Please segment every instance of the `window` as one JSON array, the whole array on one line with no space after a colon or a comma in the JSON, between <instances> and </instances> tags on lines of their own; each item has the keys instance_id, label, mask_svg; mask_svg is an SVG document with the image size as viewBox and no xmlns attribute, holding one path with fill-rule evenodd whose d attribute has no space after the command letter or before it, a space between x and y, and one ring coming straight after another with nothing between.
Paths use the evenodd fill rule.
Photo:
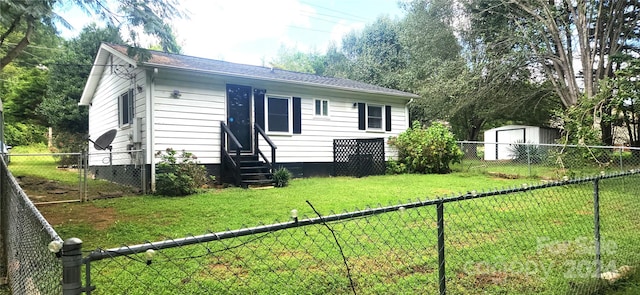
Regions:
<instances>
[{"instance_id":1,"label":"window","mask_svg":"<svg viewBox=\"0 0 640 295\"><path fill-rule=\"evenodd\" d=\"M392 119L391 117L392 113L390 105L380 106L382 105L370 105L366 103L359 102L353 104L358 110L358 130L370 130L375 132L384 131L392 131Z\"/></svg>"},{"instance_id":2,"label":"window","mask_svg":"<svg viewBox=\"0 0 640 295\"><path fill-rule=\"evenodd\" d=\"M132 124L135 115L134 106L134 98L133 91L132 89L120 95L118 100L119 108L119 122L121 127L126 126Z\"/></svg>"},{"instance_id":3,"label":"window","mask_svg":"<svg viewBox=\"0 0 640 295\"><path fill-rule=\"evenodd\" d=\"M290 133L290 98L284 97L280 97L268 96L267 99L267 131L274 132L279 132Z\"/></svg>"},{"instance_id":4,"label":"window","mask_svg":"<svg viewBox=\"0 0 640 295\"><path fill-rule=\"evenodd\" d=\"M382 129L383 123L383 106L369 105L367 105L367 128L370 129Z\"/></svg>"},{"instance_id":5,"label":"window","mask_svg":"<svg viewBox=\"0 0 640 295\"><path fill-rule=\"evenodd\" d=\"M328 116L329 102L328 100L316 99L314 100L315 104L315 116L329 117Z\"/></svg>"}]
</instances>

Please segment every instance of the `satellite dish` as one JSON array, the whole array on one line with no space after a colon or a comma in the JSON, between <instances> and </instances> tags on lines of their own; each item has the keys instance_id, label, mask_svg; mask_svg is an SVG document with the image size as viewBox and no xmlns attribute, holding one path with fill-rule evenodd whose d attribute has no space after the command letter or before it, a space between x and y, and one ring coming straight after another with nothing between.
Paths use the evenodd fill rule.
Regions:
<instances>
[{"instance_id":1,"label":"satellite dish","mask_svg":"<svg viewBox=\"0 0 640 295\"><path fill-rule=\"evenodd\" d=\"M100 136L94 141L89 139L90 141L94 143L94 148L98 150L103 150L107 149L111 150L111 146L110 146L114 139L116 135L117 131L116 129L111 129Z\"/></svg>"}]
</instances>

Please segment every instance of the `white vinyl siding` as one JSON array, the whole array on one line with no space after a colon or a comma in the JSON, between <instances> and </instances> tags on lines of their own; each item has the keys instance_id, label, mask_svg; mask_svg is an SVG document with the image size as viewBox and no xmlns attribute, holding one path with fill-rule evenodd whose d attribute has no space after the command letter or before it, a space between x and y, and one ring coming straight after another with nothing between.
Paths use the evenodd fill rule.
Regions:
<instances>
[{"instance_id":1,"label":"white vinyl siding","mask_svg":"<svg viewBox=\"0 0 640 295\"><path fill-rule=\"evenodd\" d=\"M226 122L226 85L222 80L195 76L187 76L161 69L156 79L153 97L154 107L154 153L171 148L179 151L183 150L193 153L201 164L220 163L220 121ZM178 90L181 94L179 98L172 97L173 90Z\"/></svg>"},{"instance_id":2,"label":"white vinyl siding","mask_svg":"<svg viewBox=\"0 0 640 295\"><path fill-rule=\"evenodd\" d=\"M132 129L128 124L121 126L119 103L122 94L127 93L133 88L134 90L130 92L132 105L130 107L132 111L129 116L133 119L137 117L142 118L145 114L144 102L145 102L146 73L139 69L131 69L129 78L116 74L111 66L104 66L102 70L100 79L89 108L89 135L93 141L106 132L112 129L117 129L115 140L111 143L113 153L112 156L112 165L119 165L139 164L127 153L128 146L132 144L131 137ZM90 144L90 166L105 166L109 165L108 156L107 152L97 150ZM116 57L112 57L114 67L125 65L124 61ZM146 140L146 133L142 131L142 141ZM136 91L137 86L143 91ZM142 130L146 130L143 124Z\"/></svg>"},{"instance_id":3,"label":"white vinyl siding","mask_svg":"<svg viewBox=\"0 0 640 295\"><path fill-rule=\"evenodd\" d=\"M408 121L406 107L407 99L395 97L387 97L332 91L327 91L319 89L306 89L290 93L295 97L301 97L301 134L294 134L290 136L270 136L277 146L277 161L281 163L304 162L322 162L326 163L333 162L333 139L378 138L384 138L386 144L389 136L396 136L408 128ZM384 113L385 105L391 106L391 131L371 133L364 130L358 130L358 114L357 102L362 102L368 104L382 106L383 121L380 130L385 131ZM326 97L330 102L330 110L331 120L317 120L315 104L316 97ZM385 144L385 157L395 157L396 151ZM268 92L288 93L286 90L276 87L264 87ZM260 146L262 150L268 150L268 144L261 139ZM269 157L270 153L264 153Z\"/></svg>"}]
</instances>

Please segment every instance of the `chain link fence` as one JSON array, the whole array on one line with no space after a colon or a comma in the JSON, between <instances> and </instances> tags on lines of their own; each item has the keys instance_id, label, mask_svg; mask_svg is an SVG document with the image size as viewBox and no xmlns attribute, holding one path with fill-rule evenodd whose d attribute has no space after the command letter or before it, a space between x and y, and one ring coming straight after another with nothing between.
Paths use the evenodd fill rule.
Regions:
<instances>
[{"instance_id":1,"label":"chain link fence","mask_svg":"<svg viewBox=\"0 0 640 295\"><path fill-rule=\"evenodd\" d=\"M464 154L462 162L453 167L459 171L491 174L497 177L514 179L518 178L535 177L545 180L560 179L564 176L573 177L598 173L602 171L610 172L625 171L640 166L640 148L624 147L570 145L523 143L496 143L461 141L457 143Z\"/></svg>"},{"instance_id":2,"label":"chain link fence","mask_svg":"<svg viewBox=\"0 0 640 295\"><path fill-rule=\"evenodd\" d=\"M18 182L11 174L2 159L0 180L1 190L1 201L2 244L3 249L2 270L3 276L6 276L12 294L61 294L62 262L46 247L50 242L55 241L61 243L61 239L28 198L26 194L20 187Z\"/></svg>"},{"instance_id":3,"label":"chain link fence","mask_svg":"<svg viewBox=\"0 0 640 295\"><path fill-rule=\"evenodd\" d=\"M9 155L9 169L15 176L19 184L34 203L39 204L67 202L76 202L138 194L147 192L149 168L139 163L144 163L144 151L129 151L127 152L100 152L88 154L78 153L18 154L14 153Z\"/></svg>"},{"instance_id":4,"label":"chain link fence","mask_svg":"<svg viewBox=\"0 0 640 295\"><path fill-rule=\"evenodd\" d=\"M292 212L293 221L236 230L110 249L97 249L82 257L86 274L82 279L88 294L437 294L475 294L484 293L523 294L592 294L609 284L599 278L615 279L634 269L640 264L640 239L637 212L640 207L640 171L632 170L584 178L553 181L488 192L472 191L459 195L344 213L300 219Z\"/></svg>"},{"instance_id":5,"label":"chain link fence","mask_svg":"<svg viewBox=\"0 0 640 295\"><path fill-rule=\"evenodd\" d=\"M84 175L86 196L88 200L118 197L126 195L139 194L144 194L150 189L148 184L150 172L148 165L144 165L145 152L141 150L132 150L123 152L94 152L89 154L87 159L88 165Z\"/></svg>"}]
</instances>

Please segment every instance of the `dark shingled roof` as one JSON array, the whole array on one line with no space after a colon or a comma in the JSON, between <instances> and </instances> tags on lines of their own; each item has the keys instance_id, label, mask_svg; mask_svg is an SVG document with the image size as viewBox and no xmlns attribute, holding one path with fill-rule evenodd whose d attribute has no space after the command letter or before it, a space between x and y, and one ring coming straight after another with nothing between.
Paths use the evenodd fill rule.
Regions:
<instances>
[{"instance_id":1,"label":"dark shingled roof","mask_svg":"<svg viewBox=\"0 0 640 295\"><path fill-rule=\"evenodd\" d=\"M142 64L150 66L162 66L206 72L266 80L294 83L347 90L373 93L377 93L410 98L419 97L414 94L347 79L327 77L310 74L250 65L227 62L223 61L155 51L150 50L151 58ZM126 55L127 53L127 47L122 45L110 44L105 44Z\"/></svg>"}]
</instances>

